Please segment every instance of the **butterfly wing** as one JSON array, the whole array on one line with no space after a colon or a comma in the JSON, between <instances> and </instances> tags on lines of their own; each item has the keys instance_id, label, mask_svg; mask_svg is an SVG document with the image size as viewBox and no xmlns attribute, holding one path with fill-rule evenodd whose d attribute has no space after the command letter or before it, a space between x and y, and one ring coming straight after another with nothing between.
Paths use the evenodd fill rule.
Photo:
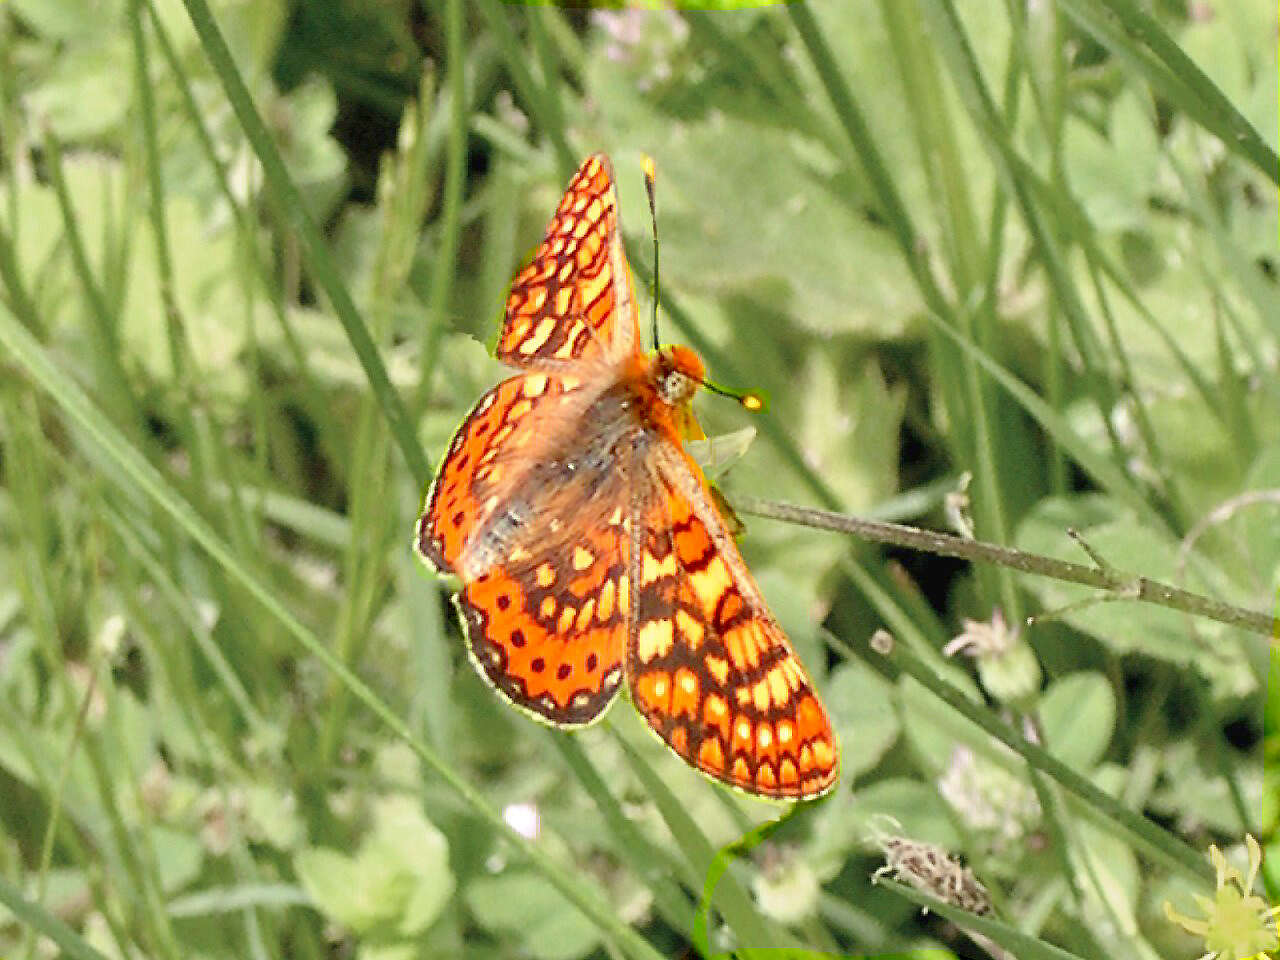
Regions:
<instances>
[{"instance_id":1,"label":"butterfly wing","mask_svg":"<svg viewBox=\"0 0 1280 960\"><path fill-rule=\"evenodd\" d=\"M509 702L544 721L563 726L585 725L598 717L613 698L621 681L629 599L626 567L629 550L623 532L626 497L625 472L617 468L619 451L629 449L624 408L592 384L568 375L529 373L506 380L484 396L460 426L428 495L415 535L415 550L433 569L457 575L463 584L456 598L470 655L478 670Z\"/></svg>"},{"instance_id":2,"label":"butterfly wing","mask_svg":"<svg viewBox=\"0 0 1280 960\"><path fill-rule=\"evenodd\" d=\"M772 616L696 470L680 451L666 444L655 458L651 490L633 520L633 622L628 638L627 677L633 702L657 734L684 760L710 776L753 794L790 799L818 796L832 787L838 775L838 746L831 724L812 682Z\"/></svg>"},{"instance_id":3,"label":"butterfly wing","mask_svg":"<svg viewBox=\"0 0 1280 960\"><path fill-rule=\"evenodd\" d=\"M619 361L637 348L639 333L630 274L618 232L618 212L611 165L602 153L588 157L573 177L531 263L513 281L506 304L505 319L496 350L497 358L513 366L556 367L575 360L598 359L611 363Z\"/></svg>"}]
</instances>

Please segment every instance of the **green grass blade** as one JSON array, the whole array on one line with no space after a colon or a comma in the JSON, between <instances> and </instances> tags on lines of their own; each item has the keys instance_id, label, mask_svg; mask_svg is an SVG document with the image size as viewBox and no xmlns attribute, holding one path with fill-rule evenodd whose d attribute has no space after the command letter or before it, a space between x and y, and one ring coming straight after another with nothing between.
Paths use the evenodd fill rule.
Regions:
<instances>
[{"instance_id":1,"label":"green grass blade","mask_svg":"<svg viewBox=\"0 0 1280 960\"><path fill-rule=\"evenodd\" d=\"M109 960L106 956L98 951L59 919L38 905L26 899L17 887L13 886L4 876L0 874L0 900L14 915L21 922L52 940L71 960Z\"/></svg>"}]
</instances>

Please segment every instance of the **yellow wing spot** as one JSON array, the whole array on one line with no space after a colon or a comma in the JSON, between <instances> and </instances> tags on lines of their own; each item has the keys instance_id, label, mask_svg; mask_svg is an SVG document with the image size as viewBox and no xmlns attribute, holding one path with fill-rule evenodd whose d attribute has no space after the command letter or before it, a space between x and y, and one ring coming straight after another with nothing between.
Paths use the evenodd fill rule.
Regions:
<instances>
[{"instance_id":1,"label":"yellow wing spot","mask_svg":"<svg viewBox=\"0 0 1280 960\"><path fill-rule=\"evenodd\" d=\"M518 420L524 417L532 408L532 401L525 399L518 402L511 407L508 413L508 420Z\"/></svg>"},{"instance_id":2,"label":"yellow wing spot","mask_svg":"<svg viewBox=\"0 0 1280 960\"><path fill-rule=\"evenodd\" d=\"M757 740L759 751L765 751L769 749L773 741L773 736L772 731L768 723L761 723L757 730Z\"/></svg>"},{"instance_id":3,"label":"yellow wing spot","mask_svg":"<svg viewBox=\"0 0 1280 960\"><path fill-rule=\"evenodd\" d=\"M557 578L553 567L548 563L545 562L537 568L536 575L536 581L539 586L545 589L551 587Z\"/></svg>"},{"instance_id":4,"label":"yellow wing spot","mask_svg":"<svg viewBox=\"0 0 1280 960\"><path fill-rule=\"evenodd\" d=\"M692 650L696 651L701 644L705 633L705 627L696 620L683 608L676 611L675 619L676 625L684 639Z\"/></svg>"},{"instance_id":5,"label":"yellow wing spot","mask_svg":"<svg viewBox=\"0 0 1280 960\"><path fill-rule=\"evenodd\" d=\"M691 671L685 670L680 673L680 685L683 692L689 695L696 695L698 687L696 675Z\"/></svg>"},{"instance_id":6,"label":"yellow wing spot","mask_svg":"<svg viewBox=\"0 0 1280 960\"><path fill-rule=\"evenodd\" d=\"M576 377L564 376L561 379L561 387L563 392L567 393L577 389L581 384L581 379Z\"/></svg>"},{"instance_id":7,"label":"yellow wing spot","mask_svg":"<svg viewBox=\"0 0 1280 960\"><path fill-rule=\"evenodd\" d=\"M707 668L719 685L722 687L726 685L728 676L729 666L728 662L721 657L707 656L704 661Z\"/></svg>"},{"instance_id":8,"label":"yellow wing spot","mask_svg":"<svg viewBox=\"0 0 1280 960\"><path fill-rule=\"evenodd\" d=\"M533 398L541 396L546 390L548 383L548 377L544 374L532 374L527 377L524 383L523 392L526 397Z\"/></svg>"},{"instance_id":9,"label":"yellow wing spot","mask_svg":"<svg viewBox=\"0 0 1280 960\"><path fill-rule=\"evenodd\" d=\"M558 272L557 279L562 284L567 284L571 277L575 266L572 260L567 260ZM572 224L566 224L566 226L572 229ZM561 311L562 315L565 311Z\"/></svg>"},{"instance_id":10,"label":"yellow wing spot","mask_svg":"<svg viewBox=\"0 0 1280 960\"><path fill-rule=\"evenodd\" d=\"M596 299L605 289L610 279L607 275L607 272L602 271L600 275L588 279L583 282L581 286L582 294L582 300L584 304L592 304Z\"/></svg>"},{"instance_id":11,"label":"yellow wing spot","mask_svg":"<svg viewBox=\"0 0 1280 960\"><path fill-rule=\"evenodd\" d=\"M707 712L712 716L718 719L726 715L729 710L722 697L713 694L708 697L706 705Z\"/></svg>"},{"instance_id":12,"label":"yellow wing spot","mask_svg":"<svg viewBox=\"0 0 1280 960\"><path fill-rule=\"evenodd\" d=\"M585 213L585 221L594 222L599 220L603 214L604 209L599 197L593 197Z\"/></svg>"},{"instance_id":13,"label":"yellow wing spot","mask_svg":"<svg viewBox=\"0 0 1280 960\"><path fill-rule=\"evenodd\" d=\"M572 560L572 565L575 570L580 572L590 568L594 562L595 558L591 551L581 546L576 546L573 551Z\"/></svg>"},{"instance_id":14,"label":"yellow wing spot","mask_svg":"<svg viewBox=\"0 0 1280 960\"><path fill-rule=\"evenodd\" d=\"M666 618L647 622L639 630L637 636L637 655L642 663L648 663L657 657L663 656L669 652L674 642L673 622Z\"/></svg>"},{"instance_id":15,"label":"yellow wing spot","mask_svg":"<svg viewBox=\"0 0 1280 960\"><path fill-rule=\"evenodd\" d=\"M640 582L642 586L647 586L662 578L674 576L676 572L676 558L674 552L670 553L663 561L658 561L651 552L646 551L643 556Z\"/></svg>"},{"instance_id":16,"label":"yellow wing spot","mask_svg":"<svg viewBox=\"0 0 1280 960\"><path fill-rule=\"evenodd\" d=\"M518 346L518 352L527 355L532 355L544 346L551 334L556 324L556 316L548 316L543 318L529 336Z\"/></svg>"},{"instance_id":17,"label":"yellow wing spot","mask_svg":"<svg viewBox=\"0 0 1280 960\"><path fill-rule=\"evenodd\" d=\"M496 432L492 438L493 448L496 449L505 442L508 437L514 432L514 426L508 423Z\"/></svg>"},{"instance_id":18,"label":"yellow wing spot","mask_svg":"<svg viewBox=\"0 0 1280 960\"><path fill-rule=\"evenodd\" d=\"M667 683L665 675L660 675L653 680L652 687L653 693L655 697L662 698L666 696L667 692Z\"/></svg>"},{"instance_id":19,"label":"yellow wing spot","mask_svg":"<svg viewBox=\"0 0 1280 960\"><path fill-rule=\"evenodd\" d=\"M750 744L752 731L751 724L746 718L741 718L738 723L735 732L735 740Z\"/></svg>"},{"instance_id":20,"label":"yellow wing spot","mask_svg":"<svg viewBox=\"0 0 1280 960\"><path fill-rule=\"evenodd\" d=\"M623 614L630 615L629 575L624 574L619 576L618 581L618 608L625 613Z\"/></svg>"},{"instance_id":21,"label":"yellow wing spot","mask_svg":"<svg viewBox=\"0 0 1280 960\"><path fill-rule=\"evenodd\" d=\"M562 634L568 634L576 621L577 611L572 607L566 604L561 610L557 626L558 632Z\"/></svg>"},{"instance_id":22,"label":"yellow wing spot","mask_svg":"<svg viewBox=\"0 0 1280 960\"><path fill-rule=\"evenodd\" d=\"M556 314L560 316L564 316L569 313L574 292L574 287L562 287L557 293L554 309Z\"/></svg>"},{"instance_id":23,"label":"yellow wing spot","mask_svg":"<svg viewBox=\"0 0 1280 960\"><path fill-rule=\"evenodd\" d=\"M541 310L546 301L547 295L547 290L545 286L540 285L532 289L528 298L528 303L533 312L537 312ZM515 328L515 332L522 332L528 329L529 323L525 320L522 331L519 327Z\"/></svg>"},{"instance_id":24,"label":"yellow wing spot","mask_svg":"<svg viewBox=\"0 0 1280 960\"><path fill-rule=\"evenodd\" d=\"M598 620L602 623L606 623L610 618L614 610L615 592L615 582L611 579L605 581L600 590L597 611Z\"/></svg>"},{"instance_id":25,"label":"yellow wing spot","mask_svg":"<svg viewBox=\"0 0 1280 960\"><path fill-rule=\"evenodd\" d=\"M583 604L578 613L577 622L577 628L580 632L586 630L594 614L596 601L595 597L589 597Z\"/></svg>"},{"instance_id":26,"label":"yellow wing spot","mask_svg":"<svg viewBox=\"0 0 1280 960\"><path fill-rule=\"evenodd\" d=\"M579 330L583 329L582 323L575 323L567 329L564 342L560 348L556 350L554 356L561 359L568 359L572 357L576 338Z\"/></svg>"},{"instance_id":27,"label":"yellow wing spot","mask_svg":"<svg viewBox=\"0 0 1280 960\"><path fill-rule=\"evenodd\" d=\"M793 729L791 723L785 720L780 720L777 725L777 738L780 745L784 747L788 745L791 741L793 736Z\"/></svg>"},{"instance_id":28,"label":"yellow wing spot","mask_svg":"<svg viewBox=\"0 0 1280 960\"><path fill-rule=\"evenodd\" d=\"M784 673L776 666L766 676L774 704L779 707L785 706L789 699L790 691Z\"/></svg>"},{"instance_id":29,"label":"yellow wing spot","mask_svg":"<svg viewBox=\"0 0 1280 960\"><path fill-rule=\"evenodd\" d=\"M731 587L732 583L728 569L720 557L716 555L705 569L690 576L691 584L695 594L701 602L704 609L714 610L716 603L724 592Z\"/></svg>"},{"instance_id":30,"label":"yellow wing spot","mask_svg":"<svg viewBox=\"0 0 1280 960\"><path fill-rule=\"evenodd\" d=\"M540 608L540 613L544 619L549 620L555 615L557 605L554 597L548 596L543 599Z\"/></svg>"},{"instance_id":31,"label":"yellow wing spot","mask_svg":"<svg viewBox=\"0 0 1280 960\"><path fill-rule=\"evenodd\" d=\"M768 685L765 680L761 680L753 686L751 693L753 703L757 711L763 713L768 710L770 703L770 693Z\"/></svg>"}]
</instances>

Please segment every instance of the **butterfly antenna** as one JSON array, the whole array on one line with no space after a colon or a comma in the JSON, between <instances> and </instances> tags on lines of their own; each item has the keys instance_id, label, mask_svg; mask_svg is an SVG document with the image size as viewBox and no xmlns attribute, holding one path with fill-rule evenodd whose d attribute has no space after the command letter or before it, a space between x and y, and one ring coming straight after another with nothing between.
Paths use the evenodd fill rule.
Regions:
<instances>
[{"instance_id":1,"label":"butterfly antenna","mask_svg":"<svg viewBox=\"0 0 1280 960\"><path fill-rule=\"evenodd\" d=\"M646 191L651 217L653 244L653 266L652 297L653 301L652 326L653 348L657 349L659 345L658 332L659 253L657 226L655 191L656 169L653 159L645 154L642 159Z\"/></svg>"},{"instance_id":2,"label":"butterfly antenna","mask_svg":"<svg viewBox=\"0 0 1280 960\"><path fill-rule=\"evenodd\" d=\"M759 391L740 391L725 387L712 381L704 379L701 384L711 392L734 399L746 410L753 413L764 412L768 406L768 398L766 394Z\"/></svg>"}]
</instances>

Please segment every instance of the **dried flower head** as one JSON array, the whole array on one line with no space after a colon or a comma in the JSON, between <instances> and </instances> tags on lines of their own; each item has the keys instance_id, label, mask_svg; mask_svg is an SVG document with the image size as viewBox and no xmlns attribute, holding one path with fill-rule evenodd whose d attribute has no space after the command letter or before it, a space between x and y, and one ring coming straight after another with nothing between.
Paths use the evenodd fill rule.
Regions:
<instances>
[{"instance_id":1,"label":"dried flower head","mask_svg":"<svg viewBox=\"0 0 1280 960\"><path fill-rule=\"evenodd\" d=\"M1018 626L1010 627L1005 621L1001 610L996 607L989 622L964 619L964 630L943 648L944 655L951 656L962 652L976 659L980 679L985 689L997 700L1007 703L1015 703L1032 696L1039 690L1042 678L1041 669L1033 651Z\"/></svg>"},{"instance_id":2,"label":"dried flower head","mask_svg":"<svg viewBox=\"0 0 1280 960\"><path fill-rule=\"evenodd\" d=\"M941 848L897 835L877 837L877 842L887 862L872 875L873 882L881 876L888 875L942 901L979 916L990 913L992 905L988 891L970 870Z\"/></svg>"},{"instance_id":3,"label":"dried flower head","mask_svg":"<svg viewBox=\"0 0 1280 960\"><path fill-rule=\"evenodd\" d=\"M1208 856L1216 869L1217 879L1214 898L1193 895L1204 916L1195 919L1175 910L1170 902L1165 901L1163 906L1167 919L1188 932L1203 939L1207 950L1200 960L1261 960L1264 953L1280 948L1275 918L1280 912L1280 907L1270 907L1264 898L1252 893L1262 861L1262 854L1258 843L1252 835L1245 835L1249 867L1247 877L1229 864L1221 850L1215 845L1210 845Z\"/></svg>"}]
</instances>

